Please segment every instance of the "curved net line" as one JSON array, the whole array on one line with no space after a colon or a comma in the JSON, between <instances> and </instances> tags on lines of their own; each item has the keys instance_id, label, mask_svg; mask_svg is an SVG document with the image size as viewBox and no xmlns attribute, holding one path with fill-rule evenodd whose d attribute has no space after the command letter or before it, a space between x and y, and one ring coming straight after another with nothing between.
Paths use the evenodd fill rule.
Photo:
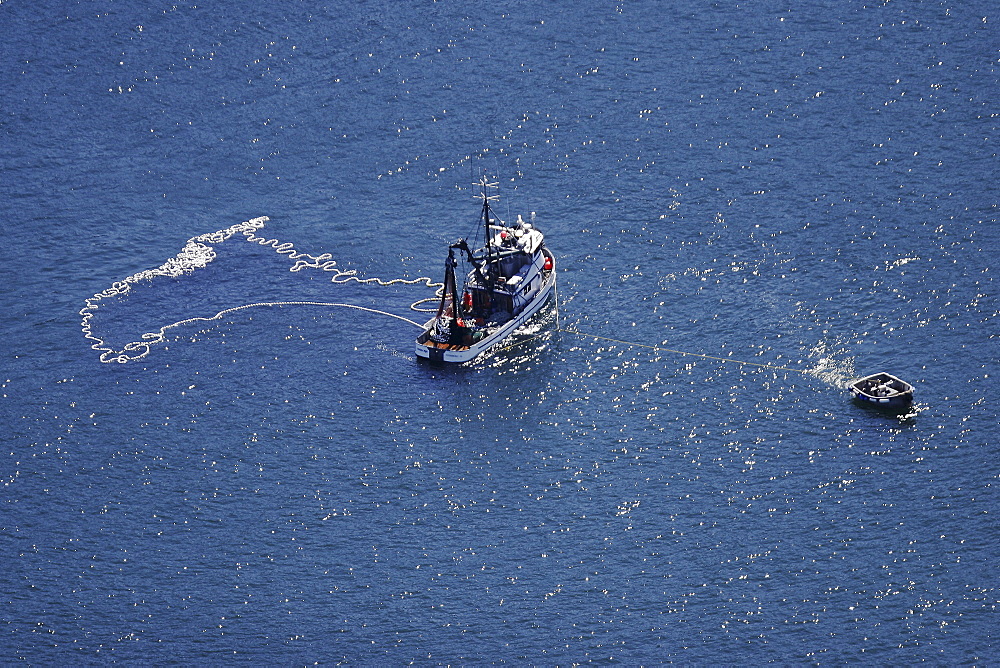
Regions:
<instances>
[{"instance_id":1,"label":"curved net line","mask_svg":"<svg viewBox=\"0 0 1000 668\"><path fill-rule=\"evenodd\" d=\"M288 271L297 272L306 268L315 269L334 273L330 280L334 284L344 284L352 281L362 284L376 284L383 287L395 285L416 285L423 284L430 288L438 288L434 297L418 300L410 305L411 310L418 312L432 312L436 309L428 309L418 308L420 304L440 298L444 283L434 282L430 277L420 277L412 279L397 279L385 280L377 277L367 278L358 278L356 270L343 270L336 267L337 262L332 259L332 254L324 253L316 256L306 253L295 251L293 243L281 242L277 239L268 239L254 235L252 230L244 233L248 242L264 246L272 246L277 253L286 255L297 262ZM310 260L299 259L304 257Z\"/></svg>"},{"instance_id":2,"label":"curved net line","mask_svg":"<svg viewBox=\"0 0 1000 668\"><path fill-rule=\"evenodd\" d=\"M422 284L438 289L438 297L444 285L426 277L403 279L358 278L355 270L342 270L336 267L336 262L329 253L313 255L295 250L293 243L257 236L256 231L264 227L269 218L261 216L224 229L190 238L179 253L156 268L141 271L114 283L108 288L84 300L86 305L78 312L82 316L81 329L86 339L92 342L91 348L100 352L101 363L125 363L143 358L149 354L151 347L164 341L168 330L198 321L207 322L220 319L225 314L256 307L302 305L351 308L398 319L420 328L421 324L407 318L381 310L350 304L327 302L303 301L261 302L225 309L210 317L193 317L163 326L159 330L142 334L140 340L127 343L119 351L112 348L101 338L93 333L92 320L102 301L128 294L133 285L161 276L176 278L205 267L218 256L211 244L219 244L238 234L242 234L247 242L270 247L277 253L296 261L288 271L297 272L306 268L332 272L331 283L342 284L352 281L362 284L376 284L381 286ZM411 303L411 309L420 312L429 312L417 306L437 298L433 297Z\"/></svg>"}]
</instances>

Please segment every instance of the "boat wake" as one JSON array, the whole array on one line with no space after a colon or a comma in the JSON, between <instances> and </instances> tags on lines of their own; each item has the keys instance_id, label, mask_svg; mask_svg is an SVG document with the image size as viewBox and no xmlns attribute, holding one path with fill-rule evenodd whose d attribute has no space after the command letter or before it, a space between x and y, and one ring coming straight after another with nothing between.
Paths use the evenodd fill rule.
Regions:
<instances>
[{"instance_id":1,"label":"boat wake","mask_svg":"<svg viewBox=\"0 0 1000 668\"><path fill-rule=\"evenodd\" d=\"M224 229L190 238L177 255L155 268L142 271L114 283L108 288L86 299L85 306L78 312L81 316L81 330L93 349L100 353L99 359L103 363L127 363L146 357L153 347L164 342L168 331L191 323L214 321L229 313L259 307L298 305L351 308L398 319L418 327L422 324L399 315L376 309L351 304L314 301L280 301L252 303L224 309L210 316L186 318L163 326L148 332L116 349L93 331L93 320L101 304L128 296L134 287L161 278L179 278L205 268L217 257L215 247L240 234L246 242L272 248L274 252L294 262L288 271L293 273L306 269L314 269L332 274L330 281L336 284L355 282L366 285L390 286L395 285L425 285L434 289L441 286L427 277L404 279L359 278L354 270L340 269L330 253L315 255L295 250L294 244L256 235L269 219L263 216ZM418 300L411 308L420 312Z\"/></svg>"},{"instance_id":2,"label":"boat wake","mask_svg":"<svg viewBox=\"0 0 1000 668\"><path fill-rule=\"evenodd\" d=\"M854 357L849 357L841 359L837 356L846 351L835 341L821 340L807 352L808 359L813 362L804 372L830 385L840 388L844 388L857 378L854 366Z\"/></svg>"}]
</instances>

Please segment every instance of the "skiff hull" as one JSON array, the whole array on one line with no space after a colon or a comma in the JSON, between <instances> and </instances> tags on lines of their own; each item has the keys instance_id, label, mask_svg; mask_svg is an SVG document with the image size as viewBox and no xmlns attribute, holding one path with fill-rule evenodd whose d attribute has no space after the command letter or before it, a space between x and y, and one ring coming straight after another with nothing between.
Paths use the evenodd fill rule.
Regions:
<instances>
[{"instance_id":1,"label":"skiff hull","mask_svg":"<svg viewBox=\"0 0 1000 668\"><path fill-rule=\"evenodd\" d=\"M887 373L882 372L857 380L849 386L857 402L881 408L894 409L907 408L913 402L913 386Z\"/></svg>"}]
</instances>

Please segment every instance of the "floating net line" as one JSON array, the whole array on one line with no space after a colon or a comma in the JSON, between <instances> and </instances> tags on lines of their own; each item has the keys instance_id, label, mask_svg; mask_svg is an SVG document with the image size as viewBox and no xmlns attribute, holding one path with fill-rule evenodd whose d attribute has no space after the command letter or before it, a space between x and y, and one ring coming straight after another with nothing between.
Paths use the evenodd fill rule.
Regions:
<instances>
[{"instance_id":1,"label":"floating net line","mask_svg":"<svg viewBox=\"0 0 1000 668\"><path fill-rule=\"evenodd\" d=\"M295 262L288 270L293 273L306 269L315 269L332 273L331 283L344 284L352 281L365 285L374 284L385 287L396 285L422 285L438 289L438 297L443 286L427 277L404 279L358 278L356 270L341 270L330 253L314 255L296 250L293 243L257 236L256 232L264 227L269 218L261 216L224 229L190 238L179 253L156 268L141 271L113 284L108 288L86 299L84 307L80 310L82 331L86 339L92 342L91 348L99 352L101 363L127 363L148 356L152 347L165 341L168 330L195 322L206 322L216 320L227 314L250 308L299 305L349 308L387 316L406 322L419 328L423 325L408 318L376 309L345 303L306 301L259 302L225 309L209 317L192 317L163 326L158 330L142 334L139 340L124 344L120 350L116 350L94 333L92 320L103 301L127 295L134 285L160 277L177 278L205 267L218 257L212 244L218 245L239 234L244 236L246 242L267 247ZM410 308L418 312L430 312L431 309L420 308L420 304L437 299L433 297L414 302Z\"/></svg>"}]
</instances>

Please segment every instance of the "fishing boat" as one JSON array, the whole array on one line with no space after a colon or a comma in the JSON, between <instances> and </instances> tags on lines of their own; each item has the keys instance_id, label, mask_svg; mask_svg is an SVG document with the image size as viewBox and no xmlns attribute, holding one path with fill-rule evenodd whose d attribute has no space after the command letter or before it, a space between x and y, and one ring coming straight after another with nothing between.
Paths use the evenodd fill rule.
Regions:
<instances>
[{"instance_id":1,"label":"fishing boat","mask_svg":"<svg viewBox=\"0 0 1000 668\"><path fill-rule=\"evenodd\" d=\"M544 234L534 226L534 212L527 223L520 214L514 223L506 223L495 215L490 203L499 197L490 192L499 186L482 177L477 183L482 207L474 241L482 230L483 246L473 249L465 238L449 245L439 306L416 340L415 349L417 356L434 362L459 363L471 361L505 340L543 307L553 292L556 280L555 258L545 245ZM460 287L456 272L463 279Z\"/></svg>"},{"instance_id":2,"label":"fishing boat","mask_svg":"<svg viewBox=\"0 0 1000 668\"><path fill-rule=\"evenodd\" d=\"M890 408L903 408L910 405L913 400L913 386L906 382L888 373L880 372L853 382L849 387L858 401L873 404L879 407Z\"/></svg>"}]
</instances>

